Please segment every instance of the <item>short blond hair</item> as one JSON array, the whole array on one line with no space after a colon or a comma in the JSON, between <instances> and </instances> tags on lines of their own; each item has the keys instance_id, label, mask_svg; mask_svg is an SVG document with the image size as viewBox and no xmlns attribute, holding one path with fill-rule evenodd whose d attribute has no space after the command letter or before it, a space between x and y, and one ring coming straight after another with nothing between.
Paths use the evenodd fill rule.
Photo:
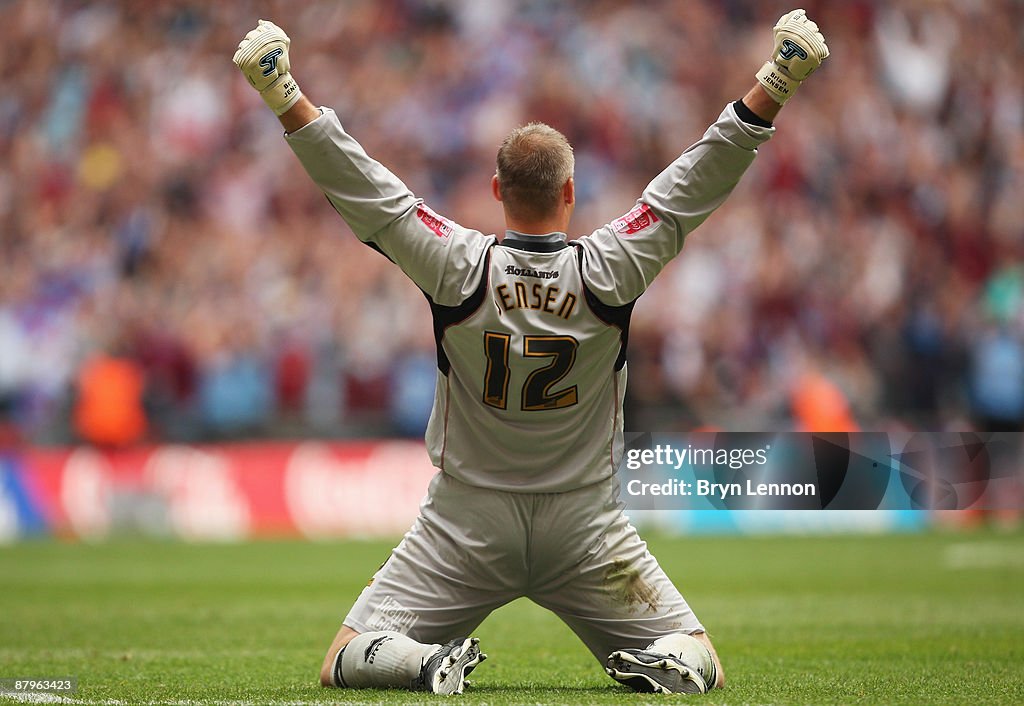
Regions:
<instances>
[{"instance_id":1,"label":"short blond hair","mask_svg":"<svg viewBox=\"0 0 1024 706\"><path fill-rule=\"evenodd\" d=\"M509 214L517 219L536 221L552 215L561 199L562 189L574 173L574 157L572 147L562 133L543 123L533 122L514 129L503 141L497 153L497 173L500 195Z\"/></svg>"}]
</instances>

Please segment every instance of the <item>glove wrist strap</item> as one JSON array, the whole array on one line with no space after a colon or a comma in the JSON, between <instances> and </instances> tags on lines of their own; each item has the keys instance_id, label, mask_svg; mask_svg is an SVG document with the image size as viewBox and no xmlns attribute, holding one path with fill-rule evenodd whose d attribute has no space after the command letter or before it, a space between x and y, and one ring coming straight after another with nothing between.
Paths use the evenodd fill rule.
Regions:
<instances>
[{"instance_id":1,"label":"glove wrist strap","mask_svg":"<svg viewBox=\"0 0 1024 706\"><path fill-rule=\"evenodd\" d=\"M756 74L756 78L774 100L781 105L785 103L793 94L802 82L784 73L774 61L767 61Z\"/></svg>"},{"instance_id":2,"label":"glove wrist strap","mask_svg":"<svg viewBox=\"0 0 1024 706\"><path fill-rule=\"evenodd\" d=\"M302 95L300 88L289 73L285 73L269 86L261 91L260 94L266 104L279 116L292 107Z\"/></svg>"}]
</instances>

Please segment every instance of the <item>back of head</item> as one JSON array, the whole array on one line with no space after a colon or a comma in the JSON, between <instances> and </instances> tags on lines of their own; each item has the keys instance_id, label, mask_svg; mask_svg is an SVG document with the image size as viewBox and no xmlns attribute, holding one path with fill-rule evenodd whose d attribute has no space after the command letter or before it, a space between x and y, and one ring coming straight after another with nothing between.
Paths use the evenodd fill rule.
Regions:
<instances>
[{"instance_id":1,"label":"back of head","mask_svg":"<svg viewBox=\"0 0 1024 706\"><path fill-rule=\"evenodd\" d=\"M554 214L561 200L563 187L573 174L574 162L572 147L560 132L543 123L533 122L513 130L503 142L497 154L497 173L501 197L508 214L518 220L528 222L540 221Z\"/></svg>"}]
</instances>

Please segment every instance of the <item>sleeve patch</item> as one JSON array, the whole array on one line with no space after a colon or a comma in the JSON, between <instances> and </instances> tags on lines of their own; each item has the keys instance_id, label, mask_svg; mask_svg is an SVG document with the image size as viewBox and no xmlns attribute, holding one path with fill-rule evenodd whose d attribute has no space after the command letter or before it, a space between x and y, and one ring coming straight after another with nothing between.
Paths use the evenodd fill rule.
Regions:
<instances>
[{"instance_id":1,"label":"sleeve patch","mask_svg":"<svg viewBox=\"0 0 1024 706\"><path fill-rule=\"evenodd\" d=\"M659 222L659 219L647 203L640 203L622 217L612 222L612 227L614 231L624 236L629 236L634 235L650 228Z\"/></svg>"},{"instance_id":2,"label":"sleeve patch","mask_svg":"<svg viewBox=\"0 0 1024 706\"><path fill-rule=\"evenodd\" d=\"M420 203L417 208L417 216L438 238L447 238L453 233L454 229L452 222L439 215L423 203Z\"/></svg>"}]
</instances>

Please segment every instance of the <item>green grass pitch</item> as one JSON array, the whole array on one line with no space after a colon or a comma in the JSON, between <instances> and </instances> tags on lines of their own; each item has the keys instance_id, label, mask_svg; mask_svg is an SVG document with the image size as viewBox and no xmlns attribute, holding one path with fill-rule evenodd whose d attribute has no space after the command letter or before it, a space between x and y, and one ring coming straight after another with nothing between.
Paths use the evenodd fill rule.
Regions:
<instances>
[{"instance_id":1,"label":"green grass pitch","mask_svg":"<svg viewBox=\"0 0 1024 706\"><path fill-rule=\"evenodd\" d=\"M1024 704L1024 534L971 533L880 536L653 538L650 546L710 629L729 675L727 688L705 696L659 697L637 695L609 680L579 642L556 618L527 602L519 601L493 614L477 632L490 659L473 674L473 688L453 699L399 691L322 689L314 684L322 654L351 601L389 551L391 542L303 543L297 542L202 545L150 542L115 542L96 545L42 541L0 547L0 677L78 676L80 688L66 702L237 706L330 703L632 704L689 701L707 704Z\"/></svg>"}]
</instances>

